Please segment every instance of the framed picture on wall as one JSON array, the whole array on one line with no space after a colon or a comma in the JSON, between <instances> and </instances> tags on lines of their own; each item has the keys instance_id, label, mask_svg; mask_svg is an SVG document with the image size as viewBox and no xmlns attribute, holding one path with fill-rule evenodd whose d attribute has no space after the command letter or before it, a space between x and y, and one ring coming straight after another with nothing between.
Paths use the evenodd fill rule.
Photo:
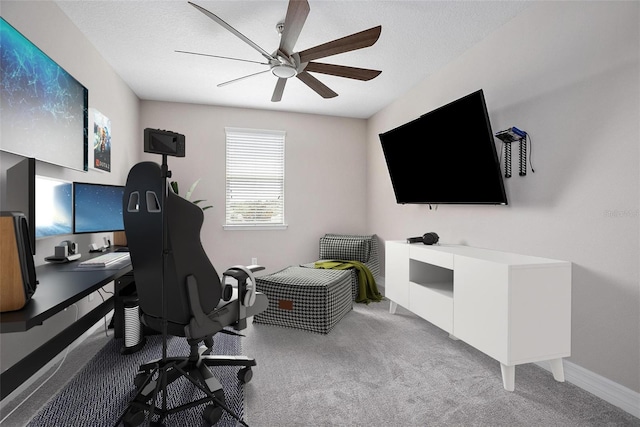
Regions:
<instances>
[{"instance_id":1,"label":"framed picture on wall","mask_svg":"<svg viewBox=\"0 0 640 427\"><path fill-rule=\"evenodd\" d=\"M90 113L92 124L92 133L90 136L89 163L92 169L108 172L111 172L111 123L108 117L107 117L95 109L91 108Z\"/></svg>"}]
</instances>

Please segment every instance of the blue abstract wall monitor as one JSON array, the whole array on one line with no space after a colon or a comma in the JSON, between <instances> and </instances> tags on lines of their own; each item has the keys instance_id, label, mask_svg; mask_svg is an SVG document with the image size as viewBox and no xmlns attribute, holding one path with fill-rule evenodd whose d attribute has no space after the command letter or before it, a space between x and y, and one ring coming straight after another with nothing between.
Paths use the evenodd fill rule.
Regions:
<instances>
[{"instance_id":1,"label":"blue abstract wall monitor","mask_svg":"<svg viewBox=\"0 0 640 427\"><path fill-rule=\"evenodd\" d=\"M0 124L2 128L2 139L0 150L78 170L88 170L88 89L61 67L5 20L0 17L0 95Z\"/></svg>"}]
</instances>

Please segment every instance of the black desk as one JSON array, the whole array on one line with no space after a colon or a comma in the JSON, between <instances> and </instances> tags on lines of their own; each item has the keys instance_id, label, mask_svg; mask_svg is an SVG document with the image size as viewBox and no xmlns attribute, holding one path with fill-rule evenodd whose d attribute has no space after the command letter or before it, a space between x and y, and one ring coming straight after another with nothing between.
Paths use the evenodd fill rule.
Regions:
<instances>
[{"instance_id":1,"label":"black desk","mask_svg":"<svg viewBox=\"0 0 640 427\"><path fill-rule=\"evenodd\" d=\"M132 265L127 262L121 262L109 267L85 269L77 267L80 261L89 258L84 255L81 260L63 264L49 264L36 267L36 275L39 283L32 298L22 310L0 313L0 333L22 332L41 324L46 320L112 281L132 272ZM115 306L111 296L102 303L0 375L0 400L3 399L109 312Z\"/></svg>"}]
</instances>

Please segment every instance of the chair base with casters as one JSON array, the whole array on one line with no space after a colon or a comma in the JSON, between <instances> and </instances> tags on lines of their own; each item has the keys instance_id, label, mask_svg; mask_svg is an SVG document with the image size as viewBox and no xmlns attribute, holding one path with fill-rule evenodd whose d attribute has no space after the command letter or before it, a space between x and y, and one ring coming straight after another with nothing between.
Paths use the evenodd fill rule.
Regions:
<instances>
[{"instance_id":1,"label":"chair base with casters","mask_svg":"<svg viewBox=\"0 0 640 427\"><path fill-rule=\"evenodd\" d=\"M244 384L248 383L252 377L251 367L257 365L255 360L245 356L226 356L210 355L211 348L197 343L191 343L191 355L187 358L172 357L149 362L140 366L134 381L138 391L122 419L124 426L138 426L144 422L148 414L154 414L158 416L157 424L167 416L203 404L208 404L204 409L202 415L205 421L211 425L217 423L226 411L242 424L247 425L226 404L222 385L208 368L212 366L238 366L242 367L237 374L239 381ZM181 377L188 379L192 384L203 392L205 396L197 401L186 403L170 408L164 408L158 405L156 401L160 394L160 390Z\"/></svg>"},{"instance_id":2,"label":"chair base with casters","mask_svg":"<svg viewBox=\"0 0 640 427\"><path fill-rule=\"evenodd\" d=\"M231 324L238 330L246 328L246 317L253 316L267 309L268 301L263 293L256 293L254 304L248 307L242 304L242 299L237 297L247 292L243 278L246 273L235 267L225 271L224 276L233 277L238 281L238 287L225 286L230 302L222 301L215 312L208 315L196 308L190 325L186 326L184 330L190 349L190 355L186 357L169 357L148 362L140 366L134 381L137 392L126 410L116 424L122 423L127 427L140 426L148 417L153 425L161 425L166 416L207 403L202 415L206 422L213 425L220 419L225 411L242 424L246 426L245 422L226 405L223 388L219 381L208 368L215 366L236 366L241 367L237 374L238 380L243 384L249 383L253 375L251 367L256 366L255 359L240 355L224 356L210 354L213 346L212 330L222 333L236 334L220 327L224 324ZM166 394L160 392L165 391L168 385L183 377L203 392L205 396L195 401L166 408ZM195 307L200 307L195 302L199 301L198 288L194 278L190 276L187 280L188 295ZM251 266L247 268L252 272L262 270L262 266ZM237 319L234 325L230 319ZM163 402L157 402L161 396ZM159 328L155 324L150 327ZM157 421L151 420L157 416Z\"/></svg>"}]
</instances>

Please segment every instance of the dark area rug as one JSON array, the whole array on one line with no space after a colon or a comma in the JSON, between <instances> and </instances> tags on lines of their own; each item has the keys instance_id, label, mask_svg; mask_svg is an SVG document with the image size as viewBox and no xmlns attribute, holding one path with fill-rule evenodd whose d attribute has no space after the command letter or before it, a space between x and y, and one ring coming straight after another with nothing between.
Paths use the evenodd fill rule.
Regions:
<instances>
[{"instance_id":1,"label":"dark area rug","mask_svg":"<svg viewBox=\"0 0 640 427\"><path fill-rule=\"evenodd\" d=\"M138 352L128 355L121 355L122 339L111 339L64 388L46 404L30 422L28 427L52 426L79 427L93 426L91 427L113 426L116 421L135 394L134 379L140 365L161 357L162 353L162 337L158 335L147 337L146 345ZM243 386L237 378L238 367L211 367L213 373L223 386L226 403L237 415L244 418L244 393ZM168 407L202 397L204 393L195 387L187 379L181 378L168 386ZM167 426L209 426L202 418L203 404L175 414L168 415L163 422ZM216 334L214 341L213 354L226 355L239 355L241 351L240 337L226 334ZM184 356L189 354L189 346L184 338L170 337L167 341L167 356ZM237 421L226 412L216 426L235 426Z\"/></svg>"}]
</instances>

